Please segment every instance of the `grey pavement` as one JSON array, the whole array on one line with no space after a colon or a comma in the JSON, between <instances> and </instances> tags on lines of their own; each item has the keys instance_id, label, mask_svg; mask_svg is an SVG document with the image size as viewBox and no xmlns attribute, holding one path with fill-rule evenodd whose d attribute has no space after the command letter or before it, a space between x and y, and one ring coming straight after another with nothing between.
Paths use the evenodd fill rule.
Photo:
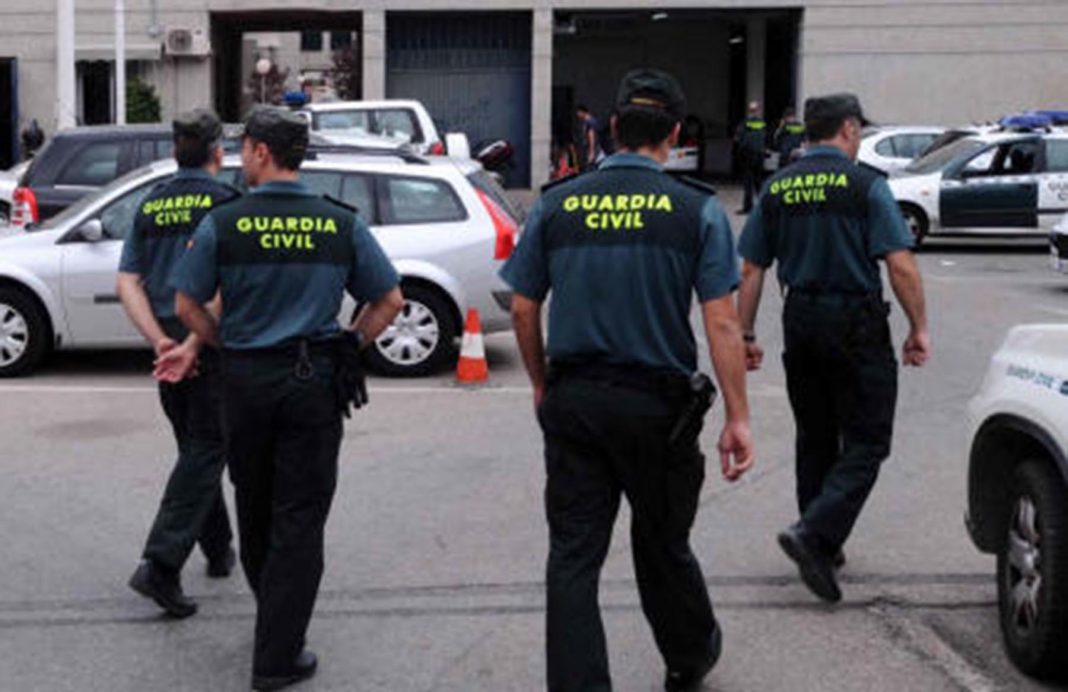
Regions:
<instances>
[{"instance_id":1,"label":"grey pavement","mask_svg":"<svg viewBox=\"0 0 1068 692\"><path fill-rule=\"evenodd\" d=\"M843 604L831 608L814 602L774 543L775 533L793 520L792 425L779 360L778 299L770 281L758 329L768 354L766 369L750 378L758 465L737 485L726 485L711 454L693 541L726 632L725 653L705 689L721 691L1049 690L1016 674L1002 652L996 614L993 558L977 554L963 530L966 460L964 408L1008 326L1023 322L1063 320L1068 312L1068 279L1049 272L1042 244L957 242L934 245L919 255L928 286L935 355L928 369L903 371L894 452L847 549ZM547 541L541 503L543 467L530 393L510 334L487 337L492 383L475 391L456 387L448 373L418 381L373 380L370 406L347 425L338 491L328 528L326 573L308 644L321 655L320 674L298 690L529 691L544 689L542 578ZM186 590L202 604L197 617L170 621L126 588L173 457L173 445L147 371L147 354L62 354L34 378L0 382L0 518L5 546L0 561L0 691L247 690L254 604L240 576L219 583L203 577L204 559L194 555L184 575ZM622 692L660 690L663 668L638 605L623 513L604 573L602 596L616 690ZM715 409L701 438L706 450L714 450L722 412ZM895 341L904 339L903 316L894 308ZM736 190L722 194L735 222Z\"/></svg>"}]
</instances>

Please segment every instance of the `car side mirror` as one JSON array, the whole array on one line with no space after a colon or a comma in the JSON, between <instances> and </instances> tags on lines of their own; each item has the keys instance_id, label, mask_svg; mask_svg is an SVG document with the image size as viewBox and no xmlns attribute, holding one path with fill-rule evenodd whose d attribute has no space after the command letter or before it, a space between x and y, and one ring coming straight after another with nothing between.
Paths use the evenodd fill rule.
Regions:
<instances>
[{"instance_id":1,"label":"car side mirror","mask_svg":"<svg viewBox=\"0 0 1068 692\"><path fill-rule=\"evenodd\" d=\"M98 219L92 219L85 222L78 227L73 235L72 239L90 243L98 243L106 238L102 222Z\"/></svg>"}]
</instances>

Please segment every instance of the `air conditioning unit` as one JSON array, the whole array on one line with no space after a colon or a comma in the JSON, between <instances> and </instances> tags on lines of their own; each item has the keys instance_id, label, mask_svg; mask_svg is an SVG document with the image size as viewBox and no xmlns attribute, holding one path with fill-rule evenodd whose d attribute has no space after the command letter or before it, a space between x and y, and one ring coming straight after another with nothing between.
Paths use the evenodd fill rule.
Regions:
<instances>
[{"instance_id":1,"label":"air conditioning unit","mask_svg":"<svg viewBox=\"0 0 1068 692\"><path fill-rule=\"evenodd\" d=\"M174 28L167 31L165 37L164 46L166 54L173 57L206 57L211 55L211 46L209 37L203 29Z\"/></svg>"}]
</instances>

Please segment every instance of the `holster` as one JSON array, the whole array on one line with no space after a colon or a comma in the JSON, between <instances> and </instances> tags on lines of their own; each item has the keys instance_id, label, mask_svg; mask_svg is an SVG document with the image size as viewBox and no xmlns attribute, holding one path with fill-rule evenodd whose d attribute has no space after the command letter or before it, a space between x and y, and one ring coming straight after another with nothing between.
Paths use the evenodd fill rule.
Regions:
<instances>
[{"instance_id":1,"label":"holster","mask_svg":"<svg viewBox=\"0 0 1068 692\"><path fill-rule=\"evenodd\" d=\"M335 344L335 364L336 368L335 385L339 409L346 418L351 417L351 407L359 409L368 404L369 400L366 384L366 377L361 354L360 340L354 332L344 330Z\"/></svg>"},{"instance_id":2,"label":"holster","mask_svg":"<svg viewBox=\"0 0 1068 692\"><path fill-rule=\"evenodd\" d=\"M670 447L675 447L681 444L692 442L698 435L705 415L710 409L717 394L717 389L709 376L699 372L691 377L689 383L690 399L672 428L668 441Z\"/></svg>"}]
</instances>

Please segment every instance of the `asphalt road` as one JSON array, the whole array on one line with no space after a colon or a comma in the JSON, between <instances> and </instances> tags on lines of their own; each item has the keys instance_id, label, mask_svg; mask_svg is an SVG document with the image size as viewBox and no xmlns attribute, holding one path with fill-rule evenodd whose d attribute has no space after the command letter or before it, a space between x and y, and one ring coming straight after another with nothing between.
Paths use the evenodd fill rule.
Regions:
<instances>
[{"instance_id":1,"label":"asphalt road","mask_svg":"<svg viewBox=\"0 0 1068 692\"><path fill-rule=\"evenodd\" d=\"M705 687L723 692L763 691L1046 690L1016 674L1002 653L994 603L993 560L972 548L962 524L965 492L965 405L1007 328L1020 322L1062 321L1068 313L1068 279L1049 272L1043 247L958 243L930 247L919 256L928 287L935 356L928 369L903 372L894 452L847 550L843 604L833 608L815 603L773 541L776 532L793 520L792 426L779 362L778 300L770 284L758 329L769 354L766 368L750 381L759 464L741 483L727 485L710 462L694 538L725 632L725 655ZM319 676L299 690L522 691L544 689L542 573L547 541L541 506L541 445L522 368L510 334L487 338L492 384L476 391L456 388L448 374L420 381L373 381L371 407L347 425L340 484L329 525L326 576L308 644L322 656ZM241 577L214 583L203 576L204 559L194 555L185 573L186 590L202 604L200 614L186 621L169 621L126 588L175 452L142 354L63 354L34 378L0 382L0 523L4 547L0 561L0 691L247 690L254 604ZM617 691L659 690L663 669L637 602L624 514L604 574L602 597ZM720 420L717 410L702 437L712 450ZM894 309L895 340L905 337L900 309Z\"/></svg>"}]
</instances>

